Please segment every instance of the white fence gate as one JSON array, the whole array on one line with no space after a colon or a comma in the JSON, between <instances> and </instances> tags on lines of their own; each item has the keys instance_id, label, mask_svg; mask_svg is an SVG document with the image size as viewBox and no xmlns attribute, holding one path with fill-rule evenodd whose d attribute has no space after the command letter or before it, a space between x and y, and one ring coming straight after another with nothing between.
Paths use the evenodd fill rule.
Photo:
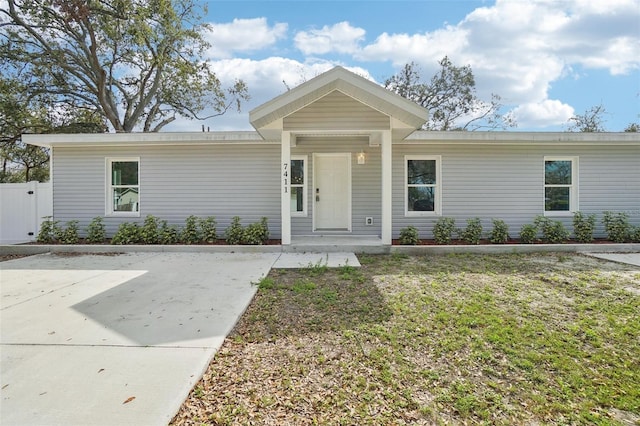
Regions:
<instances>
[{"instance_id":1,"label":"white fence gate","mask_svg":"<svg viewBox=\"0 0 640 426\"><path fill-rule=\"evenodd\" d=\"M52 188L51 183L40 183L35 182L22 183L0 184L0 244L15 244L35 241L44 217L53 215L53 209Z\"/></svg>"}]
</instances>

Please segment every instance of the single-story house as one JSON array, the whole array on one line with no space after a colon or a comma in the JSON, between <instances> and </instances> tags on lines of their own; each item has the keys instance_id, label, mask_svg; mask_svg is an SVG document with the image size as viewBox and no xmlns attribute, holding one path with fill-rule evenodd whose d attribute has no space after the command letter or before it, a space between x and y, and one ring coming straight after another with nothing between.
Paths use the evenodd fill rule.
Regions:
<instances>
[{"instance_id":1,"label":"single-story house","mask_svg":"<svg viewBox=\"0 0 640 426\"><path fill-rule=\"evenodd\" d=\"M640 225L640 133L441 132L419 130L428 118L427 110L340 66L316 77L252 110L249 116L255 131L171 133L134 133L25 135L24 142L51 148L51 172L54 219L63 222L78 219L83 230L94 217L103 217L111 236L122 222L141 221L149 214L181 226L188 215L215 216L221 233L236 215L247 225L267 216L272 238L280 238L283 245L295 244L297 239L319 236L371 237L388 246L407 225L416 226L422 238L431 238L433 225L439 217L452 217L462 227L468 218L479 217L486 230L492 229L491 219L503 219L510 227L511 236L517 237L521 226L542 215L563 221L570 230L574 211L599 215L596 236L604 236L600 221L603 211L627 212L630 224Z\"/></svg>"}]
</instances>

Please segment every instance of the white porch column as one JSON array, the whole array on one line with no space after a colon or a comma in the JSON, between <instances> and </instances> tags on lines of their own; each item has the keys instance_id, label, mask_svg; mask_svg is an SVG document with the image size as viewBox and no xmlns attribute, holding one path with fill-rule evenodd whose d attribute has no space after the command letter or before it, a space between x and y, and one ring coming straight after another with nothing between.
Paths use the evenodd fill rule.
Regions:
<instances>
[{"instance_id":1,"label":"white porch column","mask_svg":"<svg viewBox=\"0 0 640 426\"><path fill-rule=\"evenodd\" d=\"M392 135L391 130L382 131L381 145L382 175L381 190L382 194L381 225L381 235L382 243L386 245L391 245L392 241L392 153Z\"/></svg>"},{"instance_id":2,"label":"white porch column","mask_svg":"<svg viewBox=\"0 0 640 426\"><path fill-rule=\"evenodd\" d=\"M291 135L290 131L283 131L281 139L281 241L282 245L291 245L291 232L290 189L290 174L291 176L290 165Z\"/></svg>"}]
</instances>

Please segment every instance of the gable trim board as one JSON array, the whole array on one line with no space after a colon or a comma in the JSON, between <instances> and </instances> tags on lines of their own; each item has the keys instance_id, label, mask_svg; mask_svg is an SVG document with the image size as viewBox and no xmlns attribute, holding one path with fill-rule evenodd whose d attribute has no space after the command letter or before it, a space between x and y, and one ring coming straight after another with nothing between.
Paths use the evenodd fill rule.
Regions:
<instances>
[{"instance_id":1,"label":"gable trim board","mask_svg":"<svg viewBox=\"0 0 640 426\"><path fill-rule=\"evenodd\" d=\"M52 148L53 218L63 223L75 219L83 230L94 217L104 217L109 236L114 234L119 224L126 221L142 222L148 213L181 227L188 215L215 216L221 236L233 217L240 216L245 225L267 217L272 237L281 239L283 245L291 244L291 236L328 235L375 236L385 245L397 238L401 229L410 225L417 227L422 238L431 238L433 225L439 217L455 217L458 227L464 227L468 218L479 217L486 231L491 230L493 218L507 221L512 236L517 237L521 226L540 214L562 221L571 230L571 211L545 211L545 205L563 209L568 195L570 209L601 215L604 210L628 212L630 223L640 227L640 133L435 132L417 130L427 118L426 110L341 67L319 76L257 108L249 114L256 131L229 132L23 135L24 142ZM106 168L110 158L139 158L139 218L107 216L109 183ZM318 160L332 156L343 159L343 188L349 195L342 208L348 220L339 226L317 226L316 184L327 176L316 176ZM545 159L572 159L572 183L545 183ZM294 185L295 192L304 190L304 209L292 212L292 205L300 208L299 198L292 204L290 160L304 159L304 185ZM414 159L412 181L408 183L407 160ZM605 236L598 221L596 236ZM408 208L409 191L415 199ZM419 160L437 159L434 164Z\"/></svg>"}]
</instances>

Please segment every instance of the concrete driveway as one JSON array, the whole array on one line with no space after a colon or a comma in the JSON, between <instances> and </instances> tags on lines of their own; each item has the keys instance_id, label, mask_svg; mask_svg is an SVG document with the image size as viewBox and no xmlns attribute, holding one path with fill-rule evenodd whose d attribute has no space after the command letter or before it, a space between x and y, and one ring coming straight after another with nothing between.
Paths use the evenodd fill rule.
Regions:
<instances>
[{"instance_id":1,"label":"concrete driveway","mask_svg":"<svg viewBox=\"0 0 640 426\"><path fill-rule=\"evenodd\" d=\"M228 333L249 304L256 290L255 282L268 273L280 253L131 253L116 255L84 255L80 256L40 255L0 263L1 297L0 373L1 387L0 424L5 425L158 425L168 423L203 372Z\"/></svg>"}]
</instances>

